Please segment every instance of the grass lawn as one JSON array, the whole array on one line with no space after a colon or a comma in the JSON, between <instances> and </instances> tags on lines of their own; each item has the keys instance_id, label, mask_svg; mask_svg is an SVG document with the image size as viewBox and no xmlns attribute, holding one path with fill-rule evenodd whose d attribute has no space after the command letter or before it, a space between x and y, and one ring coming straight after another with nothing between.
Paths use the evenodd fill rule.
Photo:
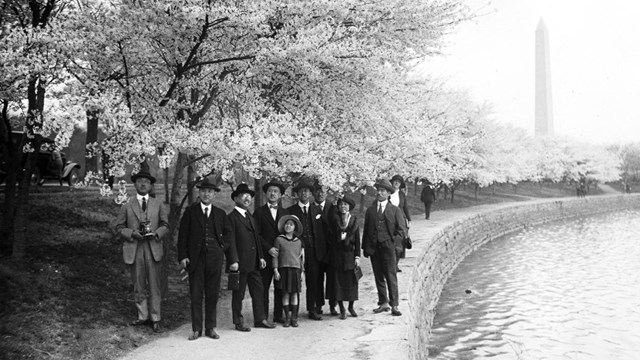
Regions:
<instances>
[{"instance_id":1,"label":"grass lawn","mask_svg":"<svg viewBox=\"0 0 640 360\"><path fill-rule=\"evenodd\" d=\"M114 237L110 229L119 207L111 198L102 198L97 189L74 189L48 186L39 189L31 196L30 200L27 257L21 262L11 259L0 259L0 359L114 359L131 349L163 335L153 333L150 328L134 328L128 325L135 317L131 280L122 258L121 241ZM472 187L456 189L453 203L440 192L438 201L433 204L433 211L508 201L521 201L533 197L575 196L575 186L523 184L516 186L507 185L479 190L477 197ZM189 308L188 285L181 281L175 252L171 253L170 291L162 306L163 326L167 331L190 321ZM408 189L410 210L414 215L422 214L424 210L419 198L422 187L410 185ZM228 212L233 208L229 188L225 187L216 198L216 204ZM358 193L353 197L366 206L374 200L374 193L372 189L363 197ZM285 202L285 207L294 202L289 197ZM163 199L163 192L158 188L157 196Z\"/></svg>"}]
</instances>

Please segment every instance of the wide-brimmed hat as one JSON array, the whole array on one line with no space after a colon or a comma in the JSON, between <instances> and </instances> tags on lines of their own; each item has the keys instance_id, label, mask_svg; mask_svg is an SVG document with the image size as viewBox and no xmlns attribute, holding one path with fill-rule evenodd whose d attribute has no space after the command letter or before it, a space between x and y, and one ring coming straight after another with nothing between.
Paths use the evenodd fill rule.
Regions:
<instances>
[{"instance_id":1,"label":"wide-brimmed hat","mask_svg":"<svg viewBox=\"0 0 640 360\"><path fill-rule=\"evenodd\" d=\"M303 178L293 187L293 191L297 193L300 189L307 188L308 188L312 193L315 189L313 182L309 179L305 178Z\"/></svg>"},{"instance_id":2,"label":"wide-brimmed hat","mask_svg":"<svg viewBox=\"0 0 640 360\"><path fill-rule=\"evenodd\" d=\"M344 202L348 204L349 206L349 211L353 210L353 207L354 209L356 205L354 200L349 197L345 196L337 200L337 203Z\"/></svg>"},{"instance_id":3,"label":"wide-brimmed hat","mask_svg":"<svg viewBox=\"0 0 640 360\"><path fill-rule=\"evenodd\" d=\"M404 180L402 176L398 174L396 174L391 178L390 183L393 183L395 181L399 181L401 185L404 184Z\"/></svg>"},{"instance_id":4,"label":"wide-brimmed hat","mask_svg":"<svg viewBox=\"0 0 640 360\"><path fill-rule=\"evenodd\" d=\"M210 177L205 177L201 182L197 184L197 188L204 189L213 189L217 192L220 192L221 190L213 181Z\"/></svg>"},{"instance_id":5,"label":"wide-brimmed hat","mask_svg":"<svg viewBox=\"0 0 640 360\"><path fill-rule=\"evenodd\" d=\"M383 188L392 193L396 190L395 189L389 181L390 180L384 179L378 179L374 185L375 188Z\"/></svg>"},{"instance_id":6,"label":"wide-brimmed hat","mask_svg":"<svg viewBox=\"0 0 640 360\"><path fill-rule=\"evenodd\" d=\"M274 186L278 187L283 195L285 192L285 186L281 182L276 179L272 179L261 187L264 193L266 193L269 187Z\"/></svg>"},{"instance_id":7,"label":"wide-brimmed hat","mask_svg":"<svg viewBox=\"0 0 640 360\"><path fill-rule=\"evenodd\" d=\"M278 231L282 234L284 234L284 227L285 223L289 220L293 220L295 224L295 227L294 234L296 237L301 235L303 230L301 221L300 221L298 217L294 215L284 215L278 222L277 227L278 225Z\"/></svg>"},{"instance_id":8,"label":"wide-brimmed hat","mask_svg":"<svg viewBox=\"0 0 640 360\"><path fill-rule=\"evenodd\" d=\"M247 184L241 182L231 194L231 199L234 200L236 196L237 196L241 194L246 193L250 194L253 197L255 194L255 192L249 188Z\"/></svg>"},{"instance_id":9,"label":"wide-brimmed hat","mask_svg":"<svg viewBox=\"0 0 640 360\"><path fill-rule=\"evenodd\" d=\"M153 185L156 181L156 178L151 175L149 170L149 166L146 162L142 162L140 165L140 170L138 173L131 175L131 180L134 184L138 178L148 178Z\"/></svg>"}]
</instances>

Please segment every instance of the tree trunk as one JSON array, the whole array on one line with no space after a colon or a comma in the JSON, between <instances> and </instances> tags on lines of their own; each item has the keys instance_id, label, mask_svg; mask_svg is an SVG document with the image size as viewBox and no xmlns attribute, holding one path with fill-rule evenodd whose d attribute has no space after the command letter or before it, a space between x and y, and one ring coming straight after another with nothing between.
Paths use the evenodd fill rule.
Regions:
<instances>
[{"instance_id":1,"label":"tree trunk","mask_svg":"<svg viewBox=\"0 0 640 360\"><path fill-rule=\"evenodd\" d=\"M2 212L2 217L0 220L0 257L10 256L13 250L14 232L14 221L16 201L16 193L17 189L16 185L19 166L22 159L22 151L15 151L22 148L22 143L17 148L13 146L12 139L12 129L7 115L9 100L3 100L2 118L0 124L0 136L2 136L0 143L1 148L4 159L0 159L6 161L7 167L7 173L5 179L4 202Z\"/></svg>"},{"instance_id":2,"label":"tree trunk","mask_svg":"<svg viewBox=\"0 0 640 360\"><path fill-rule=\"evenodd\" d=\"M262 178L258 178L254 179L254 189L255 193L254 202L254 211L258 208L266 203L266 200L262 190L263 179L264 181L265 179L264 175Z\"/></svg>"},{"instance_id":3,"label":"tree trunk","mask_svg":"<svg viewBox=\"0 0 640 360\"><path fill-rule=\"evenodd\" d=\"M164 169L163 168L164 178L165 198L165 203L168 204L170 203L170 197L169 178L169 169L168 167Z\"/></svg>"},{"instance_id":4,"label":"tree trunk","mask_svg":"<svg viewBox=\"0 0 640 360\"><path fill-rule=\"evenodd\" d=\"M476 182L474 189L474 196L476 201L478 201L478 192L479 186Z\"/></svg>"},{"instance_id":5,"label":"tree trunk","mask_svg":"<svg viewBox=\"0 0 640 360\"><path fill-rule=\"evenodd\" d=\"M188 159L190 163L187 167L187 179L186 183L188 184L192 184L195 182L196 176L196 172L192 162L194 157L190 155ZM196 193L193 191L189 191L188 194L188 201L187 205L194 203L196 200Z\"/></svg>"},{"instance_id":6,"label":"tree trunk","mask_svg":"<svg viewBox=\"0 0 640 360\"><path fill-rule=\"evenodd\" d=\"M451 197L450 201L453 205L454 201L454 194L455 190L454 187L451 187L450 192Z\"/></svg>"},{"instance_id":7,"label":"tree trunk","mask_svg":"<svg viewBox=\"0 0 640 360\"><path fill-rule=\"evenodd\" d=\"M87 120L86 145L92 145L98 141L98 118L99 110L87 110L86 112ZM98 171L98 159L97 154L92 153L90 158L85 156L85 170L87 173L92 171L95 175Z\"/></svg>"},{"instance_id":8,"label":"tree trunk","mask_svg":"<svg viewBox=\"0 0 640 360\"><path fill-rule=\"evenodd\" d=\"M364 195L361 191L360 194L360 200L359 209L360 213L363 213L364 211L365 193Z\"/></svg>"}]
</instances>

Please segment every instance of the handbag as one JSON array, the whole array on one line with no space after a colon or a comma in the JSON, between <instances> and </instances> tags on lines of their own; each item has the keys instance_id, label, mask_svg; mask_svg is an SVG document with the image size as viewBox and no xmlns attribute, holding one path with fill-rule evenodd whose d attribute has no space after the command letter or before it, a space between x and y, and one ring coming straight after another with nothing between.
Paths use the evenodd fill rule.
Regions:
<instances>
[{"instance_id":1,"label":"handbag","mask_svg":"<svg viewBox=\"0 0 640 360\"><path fill-rule=\"evenodd\" d=\"M358 281L363 277L363 273L360 267L361 266L358 266L354 268L354 273L357 281Z\"/></svg>"},{"instance_id":2,"label":"handbag","mask_svg":"<svg viewBox=\"0 0 640 360\"><path fill-rule=\"evenodd\" d=\"M404 247L407 249L412 249L412 241L410 237L408 236L404 238L403 243Z\"/></svg>"},{"instance_id":3,"label":"handbag","mask_svg":"<svg viewBox=\"0 0 640 360\"><path fill-rule=\"evenodd\" d=\"M230 290L239 290L239 275L240 277L239 271L232 271L228 273L228 278L227 289Z\"/></svg>"}]
</instances>

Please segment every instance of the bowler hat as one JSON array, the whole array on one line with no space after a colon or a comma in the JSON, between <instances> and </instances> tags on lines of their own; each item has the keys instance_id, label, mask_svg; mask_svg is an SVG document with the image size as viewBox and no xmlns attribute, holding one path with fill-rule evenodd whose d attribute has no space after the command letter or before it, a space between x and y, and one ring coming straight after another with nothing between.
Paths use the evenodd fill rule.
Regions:
<instances>
[{"instance_id":1,"label":"bowler hat","mask_svg":"<svg viewBox=\"0 0 640 360\"><path fill-rule=\"evenodd\" d=\"M281 182L276 179L272 179L267 183L262 186L262 189L265 194L266 193L269 187L274 186L278 187L283 195L285 191L285 186Z\"/></svg>"},{"instance_id":2,"label":"bowler hat","mask_svg":"<svg viewBox=\"0 0 640 360\"><path fill-rule=\"evenodd\" d=\"M295 224L295 227L294 234L296 237L301 235L303 230L302 228L302 224L298 217L294 215L285 215L279 219L278 224L278 231L282 234L284 234L284 227L285 223L289 220L293 220Z\"/></svg>"},{"instance_id":3,"label":"bowler hat","mask_svg":"<svg viewBox=\"0 0 640 360\"><path fill-rule=\"evenodd\" d=\"M251 195L252 197L256 194L253 190L249 189L248 185L244 183L240 183L236 188L231 194L231 199L234 200L236 196L241 195L239 194L247 193Z\"/></svg>"},{"instance_id":4,"label":"bowler hat","mask_svg":"<svg viewBox=\"0 0 640 360\"><path fill-rule=\"evenodd\" d=\"M205 177L201 182L196 185L198 188L203 189L213 189L217 192L219 192L222 190L209 178L211 177Z\"/></svg>"},{"instance_id":5,"label":"bowler hat","mask_svg":"<svg viewBox=\"0 0 640 360\"><path fill-rule=\"evenodd\" d=\"M148 178L153 185L156 181L156 178L151 175L149 171L149 165L145 162L140 163L140 170L138 173L131 175L131 180L134 184L138 178Z\"/></svg>"},{"instance_id":6,"label":"bowler hat","mask_svg":"<svg viewBox=\"0 0 640 360\"><path fill-rule=\"evenodd\" d=\"M349 211L351 211L356 205L354 200L349 197L345 196L344 197L337 200L338 206L340 202L348 203L347 204L349 205Z\"/></svg>"},{"instance_id":7,"label":"bowler hat","mask_svg":"<svg viewBox=\"0 0 640 360\"><path fill-rule=\"evenodd\" d=\"M294 187L293 190L294 192L298 192L300 189L307 188L312 192L315 190L314 184L308 179L304 178L305 179L301 179Z\"/></svg>"},{"instance_id":8,"label":"bowler hat","mask_svg":"<svg viewBox=\"0 0 640 360\"><path fill-rule=\"evenodd\" d=\"M375 188L383 188L392 193L396 190L395 189L389 181L390 180L384 179L378 179L374 185Z\"/></svg>"}]
</instances>

